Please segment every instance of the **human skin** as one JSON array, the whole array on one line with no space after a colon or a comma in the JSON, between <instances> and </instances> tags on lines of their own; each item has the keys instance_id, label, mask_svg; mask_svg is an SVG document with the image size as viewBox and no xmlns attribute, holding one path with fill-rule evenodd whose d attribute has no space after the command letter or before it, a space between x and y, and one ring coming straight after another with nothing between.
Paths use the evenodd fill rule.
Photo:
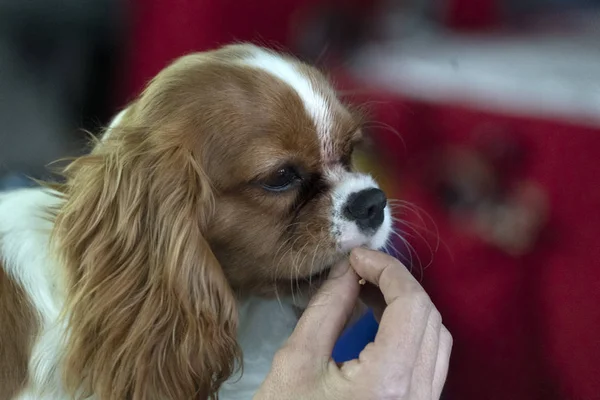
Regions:
<instances>
[{"instance_id":1,"label":"human skin","mask_svg":"<svg viewBox=\"0 0 600 400\"><path fill-rule=\"evenodd\" d=\"M294 400L346 400L351 399L372 400L436 400L440 398L447 374L452 345L452 337L443 324L441 316L422 287L399 261L383 253L360 248L352 251L348 261L335 266L328 279L314 296L289 340L276 354L271 371L255 396L255 400L289 399ZM375 340L364 348L357 359L339 365L331 359L332 350L359 296L375 311L380 324ZM369 283L364 287L358 283L363 278Z\"/></svg>"}]
</instances>

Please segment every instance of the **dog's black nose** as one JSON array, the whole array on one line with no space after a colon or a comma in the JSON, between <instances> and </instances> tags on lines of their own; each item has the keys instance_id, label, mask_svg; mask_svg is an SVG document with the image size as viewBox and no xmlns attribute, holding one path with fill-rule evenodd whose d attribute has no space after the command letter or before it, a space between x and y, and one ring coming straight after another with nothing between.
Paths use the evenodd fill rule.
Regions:
<instances>
[{"instance_id":1,"label":"dog's black nose","mask_svg":"<svg viewBox=\"0 0 600 400\"><path fill-rule=\"evenodd\" d=\"M387 204L387 199L385 194L382 190L375 188L371 188L354 193L350 195L346 206L344 210L345 217L357 223L360 230L375 230L381 226L384 220L384 210Z\"/></svg>"}]
</instances>

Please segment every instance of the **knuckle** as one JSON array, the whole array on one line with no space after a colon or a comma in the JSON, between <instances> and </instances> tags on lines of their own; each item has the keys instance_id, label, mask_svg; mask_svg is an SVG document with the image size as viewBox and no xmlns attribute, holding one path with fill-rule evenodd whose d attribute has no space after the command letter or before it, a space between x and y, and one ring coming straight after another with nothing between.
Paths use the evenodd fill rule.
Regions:
<instances>
[{"instance_id":1,"label":"knuckle","mask_svg":"<svg viewBox=\"0 0 600 400\"><path fill-rule=\"evenodd\" d=\"M395 381L385 385L380 392L378 398L383 399L409 399L411 383L411 375L404 375Z\"/></svg>"},{"instance_id":2,"label":"knuckle","mask_svg":"<svg viewBox=\"0 0 600 400\"><path fill-rule=\"evenodd\" d=\"M333 377L329 375L325 375L325 377L320 381L320 385L324 396L322 397L329 399L336 400L349 399L348 386L344 384L346 382L341 382Z\"/></svg>"},{"instance_id":3,"label":"knuckle","mask_svg":"<svg viewBox=\"0 0 600 400\"><path fill-rule=\"evenodd\" d=\"M453 338L452 334L449 331L445 326L442 326L441 337L442 335L443 340L447 343L447 347L450 349L452 348L454 339Z\"/></svg>"},{"instance_id":4,"label":"knuckle","mask_svg":"<svg viewBox=\"0 0 600 400\"><path fill-rule=\"evenodd\" d=\"M384 282L390 279L391 276L393 276L393 271L398 268L403 268L402 264L397 260L390 256L386 255L387 259L384 262L376 277L376 281L380 286Z\"/></svg>"},{"instance_id":5,"label":"knuckle","mask_svg":"<svg viewBox=\"0 0 600 400\"><path fill-rule=\"evenodd\" d=\"M403 284L403 288L406 294L413 295L423 294L426 292L425 291L421 285L414 279L405 280Z\"/></svg>"},{"instance_id":6,"label":"knuckle","mask_svg":"<svg viewBox=\"0 0 600 400\"><path fill-rule=\"evenodd\" d=\"M435 327L441 327L442 325L442 318L441 314L436 307L432 305L432 308L430 314L430 323Z\"/></svg>"},{"instance_id":7,"label":"knuckle","mask_svg":"<svg viewBox=\"0 0 600 400\"><path fill-rule=\"evenodd\" d=\"M430 298L425 291L421 288L420 288L411 293L412 304L414 308L420 311L431 313L435 308L432 303Z\"/></svg>"}]
</instances>

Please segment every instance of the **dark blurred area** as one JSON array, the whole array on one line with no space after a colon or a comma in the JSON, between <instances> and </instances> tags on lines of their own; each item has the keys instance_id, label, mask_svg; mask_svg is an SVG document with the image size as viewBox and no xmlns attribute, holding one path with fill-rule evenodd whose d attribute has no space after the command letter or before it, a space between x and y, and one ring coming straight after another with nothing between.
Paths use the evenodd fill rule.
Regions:
<instances>
[{"instance_id":1,"label":"dark blurred area","mask_svg":"<svg viewBox=\"0 0 600 400\"><path fill-rule=\"evenodd\" d=\"M0 0L0 176L9 173L25 173L37 176L42 175L46 164L66 155L76 153L83 145L81 129L94 130L109 117L113 110L115 98L113 93L117 77L116 71L124 42L124 11L119 1L112 0Z\"/></svg>"},{"instance_id":2,"label":"dark blurred area","mask_svg":"<svg viewBox=\"0 0 600 400\"><path fill-rule=\"evenodd\" d=\"M187 52L205 50L234 41L248 41L290 51L322 68L331 76L345 101L366 105L371 119L365 126L373 139L373 149L356 160L378 178L394 202L398 238L388 251L402 259L424 285L441 312L456 341L444 399L477 400L600 400L600 245L597 240L600 219L600 0L258 0L245 2L233 0L70 0L0 0L0 189L29 185L25 176L44 177L48 162L83 151L88 130L94 134L166 64Z\"/></svg>"}]
</instances>

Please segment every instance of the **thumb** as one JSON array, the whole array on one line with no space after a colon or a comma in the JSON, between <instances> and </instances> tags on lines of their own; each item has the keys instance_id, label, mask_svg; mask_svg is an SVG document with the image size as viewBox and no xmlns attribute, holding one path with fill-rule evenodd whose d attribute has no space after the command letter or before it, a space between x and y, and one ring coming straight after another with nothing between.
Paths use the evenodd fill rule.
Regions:
<instances>
[{"instance_id":1,"label":"thumb","mask_svg":"<svg viewBox=\"0 0 600 400\"><path fill-rule=\"evenodd\" d=\"M333 267L328 278L312 299L299 321L295 330L287 343L303 351L308 351L317 356L330 357L336 342L356 303L359 291L358 277L347 261L343 261Z\"/></svg>"}]
</instances>

